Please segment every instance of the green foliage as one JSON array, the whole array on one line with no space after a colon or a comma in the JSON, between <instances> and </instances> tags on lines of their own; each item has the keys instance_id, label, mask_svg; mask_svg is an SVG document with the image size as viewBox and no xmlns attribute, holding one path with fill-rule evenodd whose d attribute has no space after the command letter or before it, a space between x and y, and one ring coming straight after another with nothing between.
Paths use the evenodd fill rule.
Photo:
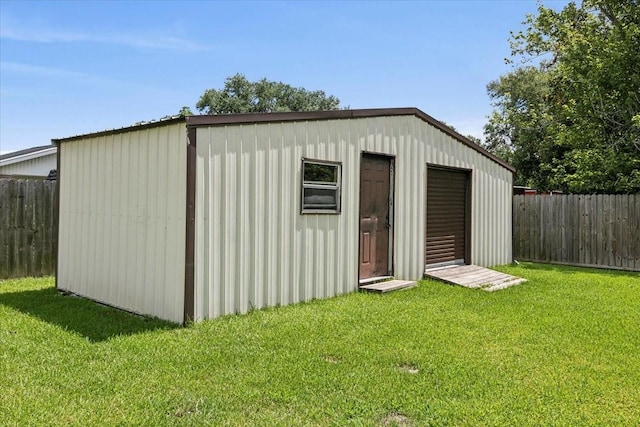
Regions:
<instances>
[{"instance_id":1,"label":"green foliage","mask_svg":"<svg viewBox=\"0 0 640 427\"><path fill-rule=\"evenodd\" d=\"M494 111L485 127L486 147L518 168L516 184L533 186L543 190L556 189L579 193L623 193L640 191L640 29L640 7L637 1L586 0L579 6L572 2L559 12L539 5L538 14L527 17L524 31L512 35L511 42L514 70L490 83L487 88L494 105Z\"/></svg>"},{"instance_id":2,"label":"green foliage","mask_svg":"<svg viewBox=\"0 0 640 427\"><path fill-rule=\"evenodd\" d=\"M637 274L523 263L517 267L501 267L506 272L527 278L529 282L495 293L449 286L433 281L423 281L415 288L383 295L356 293L327 300L251 312L182 327L129 314L76 297L58 295L50 278L0 281L0 424L10 426L101 425L271 425L390 425L395 420L401 425L477 426L602 425L640 425L640 339L637 322L640 317L639 278Z\"/></svg>"},{"instance_id":3,"label":"green foliage","mask_svg":"<svg viewBox=\"0 0 640 427\"><path fill-rule=\"evenodd\" d=\"M334 183L338 182L338 167L335 165L331 165L312 163L305 163L304 168L304 182L311 182Z\"/></svg>"},{"instance_id":4,"label":"green foliage","mask_svg":"<svg viewBox=\"0 0 640 427\"><path fill-rule=\"evenodd\" d=\"M199 111L210 114L273 112L306 111L334 110L339 108L340 102L338 98L326 95L323 90L309 91L303 88L296 88L281 82L270 81L264 78L251 83L242 73L226 78L224 89L209 89L204 92L195 106Z\"/></svg>"},{"instance_id":5,"label":"green foliage","mask_svg":"<svg viewBox=\"0 0 640 427\"><path fill-rule=\"evenodd\" d=\"M178 114L181 118L182 117L193 115L193 113L189 106L184 106L179 110Z\"/></svg>"}]
</instances>

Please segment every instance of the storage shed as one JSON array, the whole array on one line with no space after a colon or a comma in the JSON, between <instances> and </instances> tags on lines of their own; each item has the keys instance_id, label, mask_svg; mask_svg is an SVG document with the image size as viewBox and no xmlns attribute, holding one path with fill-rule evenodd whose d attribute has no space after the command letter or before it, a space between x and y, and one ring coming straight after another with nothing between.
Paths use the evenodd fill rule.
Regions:
<instances>
[{"instance_id":1,"label":"storage shed","mask_svg":"<svg viewBox=\"0 0 640 427\"><path fill-rule=\"evenodd\" d=\"M59 221L57 288L127 310L178 322L206 319L252 309L329 297L358 290L363 281L388 277L416 280L422 277L426 266L450 262L462 262L488 266L512 261L511 240L512 167L415 107L314 112L214 115L177 118L53 141L58 145Z\"/></svg>"}]
</instances>

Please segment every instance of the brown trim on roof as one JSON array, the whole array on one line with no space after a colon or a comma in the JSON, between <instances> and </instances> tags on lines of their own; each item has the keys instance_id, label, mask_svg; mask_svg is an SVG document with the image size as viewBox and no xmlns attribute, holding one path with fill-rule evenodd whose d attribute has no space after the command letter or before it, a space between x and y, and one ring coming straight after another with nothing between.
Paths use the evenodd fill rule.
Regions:
<instances>
[{"instance_id":1,"label":"brown trim on roof","mask_svg":"<svg viewBox=\"0 0 640 427\"><path fill-rule=\"evenodd\" d=\"M234 114L206 115L190 116L186 117L188 127L197 126L214 126L219 125L242 124L273 122L307 121L356 118L375 117L398 115L414 115L418 109L414 108L392 108L388 109L370 109L315 111L299 112L250 113Z\"/></svg>"},{"instance_id":2,"label":"brown trim on roof","mask_svg":"<svg viewBox=\"0 0 640 427\"><path fill-rule=\"evenodd\" d=\"M196 182L195 174L196 162L196 128L189 128L187 132L188 144L187 143L186 192L186 227L185 250L185 271L183 323L185 324L194 320L194 300L195 278L195 212Z\"/></svg>"},{"instance_id":3,"label":"brown trim on roof","mask_svg":"<svg viewBox=\"0 0 640 427\"><path fill-rule=\"evenodd\" d=\"M78 135L69 137L52 139L52 143L60 146L60 143L73 141L103 136L112 135L120 133L141 130L172 124L183 122L185 121L185 117L177 117L173 118L165 119L137 124L120 128L85 134Z\"/></svg>"},{"instance_id":4,"label":"brown trim on roof","mask_svg":"<svg viewBox=\"0 0 640 427\"><path fill-rule=\"evenodd\" d=\"M464 136L441 122L418 109L415 109L417 117L437 128L460 142L468 146L474 150L485 156L514 173L516 171L514 167Z\"/></svg>"},{"instance_id":5,"label":"brown trim on roof","mask_svg":"<svg viewBox=\"0 0 640 427\"><path fill-rule=\"evenodd\" d=\"M187 127L210 126L278 122L325 120L395 116L413 115L435 127L450 136L509 170L515 173L515 168L485 149L431 116L416 108L405 108L367 109L299 112L263 113L232 114L187 116L186 121Z\"/></svg>"}]
</instances>

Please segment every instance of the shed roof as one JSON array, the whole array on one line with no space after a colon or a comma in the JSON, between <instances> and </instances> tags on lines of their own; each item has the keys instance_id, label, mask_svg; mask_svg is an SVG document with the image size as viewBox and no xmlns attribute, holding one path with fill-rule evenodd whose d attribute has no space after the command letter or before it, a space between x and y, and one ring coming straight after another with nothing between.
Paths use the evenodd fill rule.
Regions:
<instances>
[{"instance_id":1,"label":"shed roof","mask_svg":"<svg viewBox=\"0 0 640 427\"><path fill-rule=\"evenodd\" d=\"M219 126L240 124L328 120L391 116L415 116L433 126L467 146L487 157L514 173L514 167L448 126L417 108L405 108L358 109L348 110L342 110L295 112L249 113L237 114L199 115L180 117L173 117L156 121L142 123L122 128L52 140L55 144L92 137L119 133L166 125L183 121L189 129L202 126Z\"/></svg>"}]
</instances>

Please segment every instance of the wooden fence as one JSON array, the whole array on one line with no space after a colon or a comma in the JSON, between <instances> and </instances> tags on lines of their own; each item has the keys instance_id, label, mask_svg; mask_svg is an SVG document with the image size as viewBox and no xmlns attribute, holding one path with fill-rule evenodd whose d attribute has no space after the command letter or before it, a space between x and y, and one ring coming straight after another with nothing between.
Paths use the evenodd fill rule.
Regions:
<instances>
[{"instance_id":1,"label":"wooden fence","mask_svg":"<svg viewBox=\"0 0 640 427\"><path fill-rule=\"evenodd\" d=\"M39 179L20 179L0 178L0 279L33 276L53 275L55 271L56 224L55 217L55 196L56 182Z\"/></svg>"},{"instance_id":2,"label":"wooden fence","mask_svg":"<svg viewBox=\"0 0 640 427\"><path fill-rule=\"evenodd\" d=\"M632 195L518 195L513 197L513 255L516 260L547 262L640 271L640 194Z\"/></svg>"}]
</instances>

